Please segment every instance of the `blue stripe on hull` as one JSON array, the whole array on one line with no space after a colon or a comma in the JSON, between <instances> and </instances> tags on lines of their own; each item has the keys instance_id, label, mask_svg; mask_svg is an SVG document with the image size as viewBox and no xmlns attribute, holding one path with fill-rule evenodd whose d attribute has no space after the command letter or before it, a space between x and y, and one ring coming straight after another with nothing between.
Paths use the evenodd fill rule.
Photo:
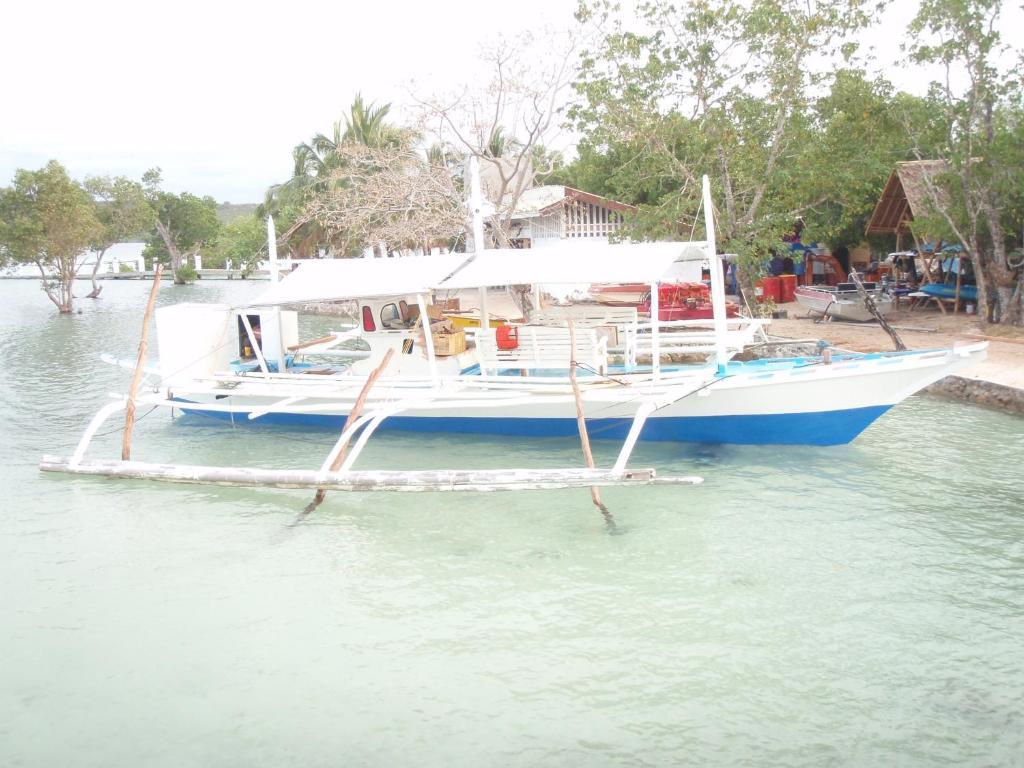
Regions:
<instances>
[{"instance_id":1,"label":"blue stripe on hull","mask_svg":"<svg viewBox=\"0 0 1024 768\"><path fill-rule=\"evenodd\" d=\"M785 414L651 418L645 425L640 439L651 441L676 441L710 443L753 444L834 445L847 444L892 406L885 405L824 412ZM441 432L487 434L539 437L564 437L577 435L576 419L425 417L394 416L385 420L380 429L436 433ZM341 428L345 417L310 414L269 413L251 422L242 414L234 414L235 424L269 424ZM595 439L624 439L632 423L630 419L587 419L590 436ZM232 414L190 411L186 407L183 412L231 421Z\"/></svg>"}]
</instances>

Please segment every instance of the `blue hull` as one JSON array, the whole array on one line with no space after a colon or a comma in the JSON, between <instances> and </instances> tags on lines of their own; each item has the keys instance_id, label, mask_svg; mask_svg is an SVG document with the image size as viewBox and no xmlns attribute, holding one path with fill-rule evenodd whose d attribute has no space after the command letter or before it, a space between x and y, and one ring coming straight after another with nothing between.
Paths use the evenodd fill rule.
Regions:
<instances>
[{"instance_id":1,"label":"blue hull","mask_svg":"<svg viewBox=\"0 0 1024 768\"><path fill-rule=\"evenodd\" d=\"M892 406L885 405L823 412L785 414L652 418L646 423L641 436L642 440L737 444L840 445L851 441ZM492 434L535 437L564 437L578 435L576 419L506 418L410 417L395 416L386 419L379 429L414 432ZM191 411L183 407L183 412L244 424L272 424L293 426L342 428L344 416L306 414L268 413L252 423L242 414ZM624 439L630 427L631 419L587 419L589 434L594 439Z\"/></svg>"}]
</instances>

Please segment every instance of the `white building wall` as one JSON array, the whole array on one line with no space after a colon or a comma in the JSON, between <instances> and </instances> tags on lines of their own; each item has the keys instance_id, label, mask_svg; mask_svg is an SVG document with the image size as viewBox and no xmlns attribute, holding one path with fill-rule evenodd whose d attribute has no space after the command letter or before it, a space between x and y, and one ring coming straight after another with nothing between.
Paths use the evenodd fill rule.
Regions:
<instances>
[{"instance_id":1,"label":"white building wall","mask_svg":"<svg viewBox=\"0 0 1024 768\"><path fill-rule=\"evenodd\" d=\"M522 237L529 237L533 248L543 247L558 243L565 239L580 240L586 242L608 242L609 236L618 230L622 224L622 216L617 212L588 203L573 202L565 205L558 211L534 218L528 219L523 229Z\"/></svg>"},{"instance_id":2,"label":"white building wall","mask_svg":"<svg viewBox=\"0 0 1024 768\"><path fill-rule=\"evenodd\" d=\"M136 271L144 271L145 265L142 253L145 247L145 243L137 242L113 244L103 255L98 274L119 272L122 265L126 265ZM87 251L80 261L77 274L83 277L90 276L96 263L97 253L93 251ZM33 264L22 264L10 270L11 274L22 276L39 277L39 269Z\"/></svg>"},{"instance_id":3,"label":"white building wall","mask_svg":"<svg viewBox=\"0 0 1024 768\"><path fill-rule=\"evenodd\" d=\"M111 246L103 255L98 273L115 273L120 271L122 264L136 271L144 271L145 265L142 254L146 243L136 242L118 243ZM88 251L78 271L78 275L88 275L92 273L98 253L92 251Z\"/></svg>"}]
</instances>

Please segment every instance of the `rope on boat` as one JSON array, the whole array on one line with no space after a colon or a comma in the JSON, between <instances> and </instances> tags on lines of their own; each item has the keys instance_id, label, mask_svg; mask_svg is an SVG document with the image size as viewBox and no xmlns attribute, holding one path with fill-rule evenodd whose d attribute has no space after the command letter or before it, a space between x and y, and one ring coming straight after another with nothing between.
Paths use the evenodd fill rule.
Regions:
<instances>
[{"instance_id":1,"label":"rope on boat","mask_svg":"<svg viewBox=\"0 0 1024 768\"><path fill-rule=\"evenodd\" d=\"M108 436L117 433L123 432L125 427L124 425L105 432L94 435L93 438ZM134 419L134 422L137 423L152 413L159 407L154 405L151 409L141 416Z\"/></svg>"}]
</instances>

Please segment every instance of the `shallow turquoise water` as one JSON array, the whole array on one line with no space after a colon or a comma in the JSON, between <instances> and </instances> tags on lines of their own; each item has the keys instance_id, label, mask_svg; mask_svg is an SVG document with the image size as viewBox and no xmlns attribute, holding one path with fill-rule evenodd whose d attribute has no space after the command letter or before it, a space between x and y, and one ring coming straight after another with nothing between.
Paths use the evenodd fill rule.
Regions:
<instances>
[{"instance_id":1,"label":"shallow turquoise water","mask_svg":"<svg viewBox=\"0 0 1024 768\"><path fill-rule=\"evenodd\" d=\"M98 362L100 351L133 357L148 284L107 282L100 302L81 301L82 316L58 318L34 282L0 281L0 462L4 475L0 541L0 763L13 766L658 765L1024 765L1024 420L921 396L892 411L850 446L823 449L640 445L634 464L706 477L703 487L604 490L620 534L607 533L585 490L492 495L332 495L310 520L290 528L310 493L164 485L40 475L35 468L41 453L68 453L107 392L125 389L130 373ZM335 437L332 433L246 429L154 413L136 426L136 459L317 466ZM545 465L579 463L578 442L383 435L366 452L364 466L407 467ZM160 301L240 299L259 290L259 284L214 283L161 290ZM119 435L98 439L92 455L116 456ZM617 446L598 444L599 459L610 460Z\"/></svg>"}]
</instances>

